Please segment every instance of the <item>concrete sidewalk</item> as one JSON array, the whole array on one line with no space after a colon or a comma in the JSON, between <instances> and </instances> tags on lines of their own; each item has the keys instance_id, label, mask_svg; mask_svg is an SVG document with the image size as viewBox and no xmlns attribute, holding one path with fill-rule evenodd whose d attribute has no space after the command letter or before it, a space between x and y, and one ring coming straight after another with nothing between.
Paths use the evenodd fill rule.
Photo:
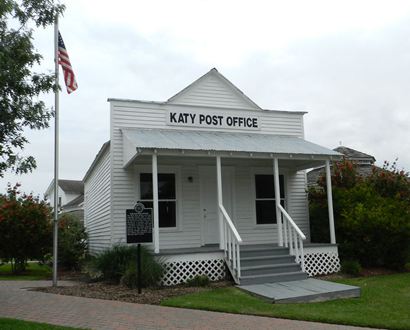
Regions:
<instances>
[{"instance_id":1,"label":"concrete sidewalk","mask_svg":"<svg viewBox=\"0 0 410 330\"><path fill-rule=\"evenodd\" d=\"M58 295L26 290L24 288L44 286L51 286L51 281L0 281L0 317L6 317L53 324L92 329L236 329L285 329L289 330L306 329L327 329L331 330L358 329L353 327L272 318L182 309L105 300ZM60 280L59 285L70 285Z\"/></svg>"}]
</instances>

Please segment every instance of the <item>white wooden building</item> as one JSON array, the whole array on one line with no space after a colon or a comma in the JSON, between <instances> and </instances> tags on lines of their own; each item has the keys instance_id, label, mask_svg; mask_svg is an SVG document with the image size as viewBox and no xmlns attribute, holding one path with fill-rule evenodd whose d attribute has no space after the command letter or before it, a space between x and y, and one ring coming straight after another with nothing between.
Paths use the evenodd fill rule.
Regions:
<instances>
[{"instance_id":1,"label":"white wooden building","mask_svg":"<svg viewBox=\"0 0 410 330\"><path fill-rule=\"evenodd\" d=\"M125 210L132 208L138 200L154 210L153 244L149 246L168 263L163 283L168 285L179 283L197 274L206 274L215 281L224 275L226 265L237 283L257 283L296 278L339 270L339 261L334 230L329 167L329 161L339 159L341 154L304 140L303 112L268 110L259 107L216 70L213 69L164 103L110 98L110 141L104 144L85 176L85 223L89 236L89 245L91 253L97 253L113 245L126 242ZM327 169L330 234L332 244L313 245L309 243L309 220L305 169L325 165Z\"/></svg>"}]
</instances>

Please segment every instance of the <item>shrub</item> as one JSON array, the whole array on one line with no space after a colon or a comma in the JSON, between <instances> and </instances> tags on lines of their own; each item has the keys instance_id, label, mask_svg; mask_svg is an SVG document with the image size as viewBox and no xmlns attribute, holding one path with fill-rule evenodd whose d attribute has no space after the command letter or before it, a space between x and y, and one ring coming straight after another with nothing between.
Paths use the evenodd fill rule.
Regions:
<instances>
[{"instance_id":1,"label":"shrub","mask_svg":"<svg viewBox=\"0 0 410 330\"><path fill-rule=\"evenodd\" d=\"M19 190L20 185L17 183L14 187L8 186L7 194L0 196L0 258L11 262L12 270L15 273L24 271L28 259L42 259L51 249L52 237L51 216L50 209L46 202L32 195L22 194Z\"/></svg>"},{"instance_id":2,"label":"shrub","mask_svg":"<svg viewBox=\"0 0 410 330\"><path fill-rule=\"evenodd\" d=\"M187 280L186 283L189 286L198 287L202 287L209 286L210 282L210 280L208 276L206 275L197 275L191 279Z\"/></svg>"},{"instance_id":3,"label":"shrub","mask_svg":"<svg viewBox=\"0 0 410 330\"><path fill-rule=\"evenodd\" d=\"M58 253L58 261L64 268L69 269L79 270L85 258L87 247L87 235L84 227L81 221L73 215L67 214L63 214L59 219Z\"/></svg>"},{"instance_id":4,"label":"shrub","mask_svg":"<svg viewBox=\"0 0 410 330\"><path fill-rule=\"evenodd\" d=\"M138 287L138 277L137 272L136 265L132 264L131 263L127 270L126 270L124 274L121 278L120 283L125 286L129 288L134 289ZM141 282L141 286L143 286L142 284Z\"/></svg>"},{"instance_id":5,"label":"shrub","mask_svg":"<svg viewBox=\"0 0 410 330\"><path fill-rule=\"evenodd\" d=\"M384 169L374 169L371 177L354 179L351 172L345 173L347 171L354 171L354 167L345 166L335 166L332 177L335 225L337 240L341 257L346 260L358 260L362 266L379 266L402 270L407 260L410 249L410 192L410 182L405 172L396 170L394 165L393 169L387 169L387 162ZM309 200L311 224L311 237L314 242L329 242L327 199L323 179L318 182L322 188L309 190Z\"/></svg>"},{"instance_id":6,"label":"shrub","mask_svg":"<svg viewBox=\"0 0 410 330\"><path fill-rule=\"evenodd\" d=\"M103 280L114 283L123 283L130 287L135 287L137 282L136 266L137 254L137 246L116 245L96 256L94 263L96 269L102 273ZM141 276L142 274L141 281L143 287L152 286L156 285L162 276L163 274L164 268L161 260L157 260L146 247L141 246ZM133 272L135 269L135 275Z\"/></svg>"},{"instance_id":7,"label":"shrub","mask_svg":"<svg viewBox=\"0 0 410 330\"><path fill-rule=\"evenodd\" d=\"M362 268L360 264L357 260L346 260L341 262L341 272L347 274L355 276L359 276L362 270Z\"/></svg>"}]
</instances>

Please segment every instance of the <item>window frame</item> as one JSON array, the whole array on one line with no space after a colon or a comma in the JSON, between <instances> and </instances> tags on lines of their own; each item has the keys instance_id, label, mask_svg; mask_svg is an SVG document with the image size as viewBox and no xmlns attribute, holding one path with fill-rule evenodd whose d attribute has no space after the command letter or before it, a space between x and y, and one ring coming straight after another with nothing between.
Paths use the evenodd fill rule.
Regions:
<instances>
[{"instance_id":1,"label":"window frame","mask_svg":"<svg viewBox=\"0 0 410 330\"><path fill-rule=\"evenodd\" d=\"M273 203L275 200L275 198L256 198L256 184L255 175L273 175L273 168L252 168L251 171L252 199L252 203L254 223L255 229L260 229L277 228L277 222L275 223L261 224L257 223L256 204L256 200L271 200ZM285 170L279 168L279 176L283 176L284 188L283 186L284 194L284 198L280 197L281 204L283 201L284 208L287 209L287 200L288 202L287 193L287 174Z\"/></svg>"},{"instance_id":2,"label":"window frame","mask_svg":"<svg viewBox=\"0 0 410 330\"><path fill-rule=\"evenodd\" d=\"M176 213L175 215L176 219L175 223L175 227L159 227L159 232L178 232L182 231L182 213L181 182L181 170L179 166L158 166L158 174L174 174L175 178L175 199L158 199L158 201L175 201L175 205ZM153 202L153 200L145 199L141 199L140 180L140 175L143 173L147 173L152 175L152 166L148 165L135 165L135 183L136 181L135 191L136 201L142 201L140 202L148 201Z\"/></svg>"}]
</instances>

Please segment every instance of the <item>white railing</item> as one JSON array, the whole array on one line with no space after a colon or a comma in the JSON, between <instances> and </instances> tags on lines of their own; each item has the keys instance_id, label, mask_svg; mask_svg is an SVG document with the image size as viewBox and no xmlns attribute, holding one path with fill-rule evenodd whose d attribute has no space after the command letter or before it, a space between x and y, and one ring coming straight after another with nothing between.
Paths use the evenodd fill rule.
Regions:
<instances>
[{"instance_id":1,"label":"white railing","mask_svg":"<svg viewBox=\"0 0 410 330\"><path fill-rule=\"evenodd\" d=\"M223 217L224 248L225 253L225 257L227 261L228 266L234 278L235 282L239 283L239 279L241 275L240 256L240 244L243 242L236 228L228 214L222 204L219 204L219 208L222 213Z\"/></svg>"},{"instance_id":2,"label":"white railing","mask_svg":"<svg viewBox=\"0 0 410 330\"><path fill-rule=\"evenodd\" d=\"M281 215L279 220L282 225L282 232L283 240L285 247L289 247L290 254L295 256L295 261L301 264L302 271L305 271L304 259L303 242L306 238L306 237L290 216L283 207L279 203L278 207Z\"/></svg>"}]
</instances>

